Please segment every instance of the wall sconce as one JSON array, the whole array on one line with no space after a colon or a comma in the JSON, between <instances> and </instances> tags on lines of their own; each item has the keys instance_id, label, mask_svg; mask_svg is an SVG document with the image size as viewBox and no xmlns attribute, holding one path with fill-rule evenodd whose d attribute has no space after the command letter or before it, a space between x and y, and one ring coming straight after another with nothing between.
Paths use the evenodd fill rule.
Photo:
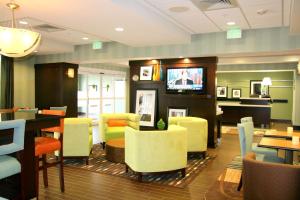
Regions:
<instances>
[{"instance_id":1,"label":"wall sconce","mask_svg":"<svg viewBox=\"0 0 300 200\"><path fill-rule=\"evenodd\" d=\"M67 76L70 78L74 78L74 68L68 68L67 72Z\"/></svg>"}]
</instances>

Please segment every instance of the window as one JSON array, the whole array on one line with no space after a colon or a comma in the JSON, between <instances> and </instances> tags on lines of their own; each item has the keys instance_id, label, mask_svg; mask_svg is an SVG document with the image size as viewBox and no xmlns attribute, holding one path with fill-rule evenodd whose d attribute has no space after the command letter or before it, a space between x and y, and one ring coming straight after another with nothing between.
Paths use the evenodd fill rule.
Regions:
<instances>
[{"instance_id":1,"label":"window","mask_svg":"<svg viewBox=\"0 0 300 200\"><path fill-rule=\"evenodd\" d=\"M78 79L78 108L79 116L84 117L89 117L95 120L98 120L101 113L117 113L126 112L126 86L125 75L121 76L108 75L96 74L79 74Z\"/></svg>"}]
</instances>

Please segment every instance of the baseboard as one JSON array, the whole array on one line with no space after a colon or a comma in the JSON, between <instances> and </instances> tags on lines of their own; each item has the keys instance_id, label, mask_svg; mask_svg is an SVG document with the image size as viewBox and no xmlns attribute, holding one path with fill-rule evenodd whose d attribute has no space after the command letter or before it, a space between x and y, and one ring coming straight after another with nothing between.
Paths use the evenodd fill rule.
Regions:
<instances>
[{"instance_id":1,"label":"baseboard","mask_svg":"<svg viewBox=\"0 0 300 200\"><path fill-rule=\"evenodd\" d=\"M296 130L300 130L300 126L293 126L293 129Z\"/></svg>"},{"instance_id":2,"label":"baseboard","mask_svg":"<svg viewBox=\"0 0 300 200\"><path fill-rule=\"evenodd\" d=\"M276 122L283 123L287 123L292 124L292 121L291 120L279 119L271 119L271 122Z\"/></svg>"}]
</instances>

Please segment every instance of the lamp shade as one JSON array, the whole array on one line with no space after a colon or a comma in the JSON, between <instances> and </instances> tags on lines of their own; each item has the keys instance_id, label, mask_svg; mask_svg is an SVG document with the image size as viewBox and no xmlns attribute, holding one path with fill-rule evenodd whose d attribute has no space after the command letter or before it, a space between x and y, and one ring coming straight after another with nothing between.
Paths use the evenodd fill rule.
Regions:
<instances>
[{"instance_id":1,"label":"lamp shade","mask_svg":"<svg viewBox=\"0 0 300 200\"><path fill-rule=\"evenodd\" d=\"M262 83L262 85L268 86L272 85L272 81L270 77L264 77Z\"/></svg>"},{"instance_id":2,"label":"lamp shade","mask_svg":"<svg viewBox=\"0 0 300 200\"><path fill-rule=\"evenodd\" d=\"M41 37L40 33L39 33L24 29L12 28L4 27L0 27L0 54L10 57L22 57L27 55L34 51L40 43Z\"/></svg>"}]
</instances>

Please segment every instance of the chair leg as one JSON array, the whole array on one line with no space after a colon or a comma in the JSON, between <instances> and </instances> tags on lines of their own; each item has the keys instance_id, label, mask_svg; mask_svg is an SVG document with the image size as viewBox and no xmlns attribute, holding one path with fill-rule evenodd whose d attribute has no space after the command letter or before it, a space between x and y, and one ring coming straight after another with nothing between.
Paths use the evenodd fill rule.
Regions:
<instances>
[{"instance_id":1,"label":"chair leg","mask_svg":"<svg viewBox=\"0 0 300 200\"><path fill-rule=\"evenodd\" d=\"M102 141L102 145L103 151L105 148L105 144L107 143L103 142Z\"/></svg>"},{"instance_id":2,"label":"chair leg","mask_svg":"<svg viewBox=\"0 0 300 200\"><path fill-rule=\"evenodd\" d=\"M128 173L129 168L127 164L125 164L125 173Z\"/></svg>"},{"instance_id":3,"label":"chair leg","mask_svg":"<svg viewBox=\"0 0 300 200\"><path fill-rule=\"evenodd\" d=\"M86 165L89 165L89 157L86 157L85 161L86 159Z\"/></svg>"},{"instance_id":4,"label":"chair leg","mask_svg":"<svg viewBox=\"0 0 300 200\"><path fill-rule=\"evenodd\" d=\"M141 182L142 182L142 172L137 172L138 176L138 181Z\"/></svg>"},{"instance_id":5,"label":"chair leg","mask_svg":"<svg viewBox=\"0 0 300 200\"><path fill-rule=\"evenodd\" d=\"M39 156L35 156L35 185L36 195L36 199L38 200L39 196Z\"/></svg>"},{"instance_id":6,"label":"chair leg","mask_svg":"<svg viewBox=\"0 0 300 200\"><path fill-rule=\"evenodd\" d=\"M183 179L186 175L186 169L184 168L182 169L181 170L181 175Z\"/></svg>"},{"instance_id":7,"label":"chair leg","mask_svg":"<svg viewBox=\"0 0 300 200\"><path fill-rule=\"evenodd\" d=\"M44 187L48 187L48 183L47 168L47 163L46 158L47 160L46 155L47 154L43 154L42 157L42 161L43 175Z\"/></svg>"},{"instance_id":8,"label":"chair leg","mask_svg":"<svg viewBox=\"0 0 300 200\"><path fill-rule=\"evenodd\" d=\"M62 149L61 149L59 157L60 157L59 168L59 174L60 184L61 192L64 192L65 191L64 180L63 164L63 154Z\"/></svg>"},{"instance_id":9,"label":"chair leg","mask_svg":"<svg viewBox=\"0 0 300 200\"><path fill-rule=\"evenodd\" d=\"M242 187L242 177L241 175L240 181L238 186L237 191L240 191Z\"/></svg>"}]
</instances>

